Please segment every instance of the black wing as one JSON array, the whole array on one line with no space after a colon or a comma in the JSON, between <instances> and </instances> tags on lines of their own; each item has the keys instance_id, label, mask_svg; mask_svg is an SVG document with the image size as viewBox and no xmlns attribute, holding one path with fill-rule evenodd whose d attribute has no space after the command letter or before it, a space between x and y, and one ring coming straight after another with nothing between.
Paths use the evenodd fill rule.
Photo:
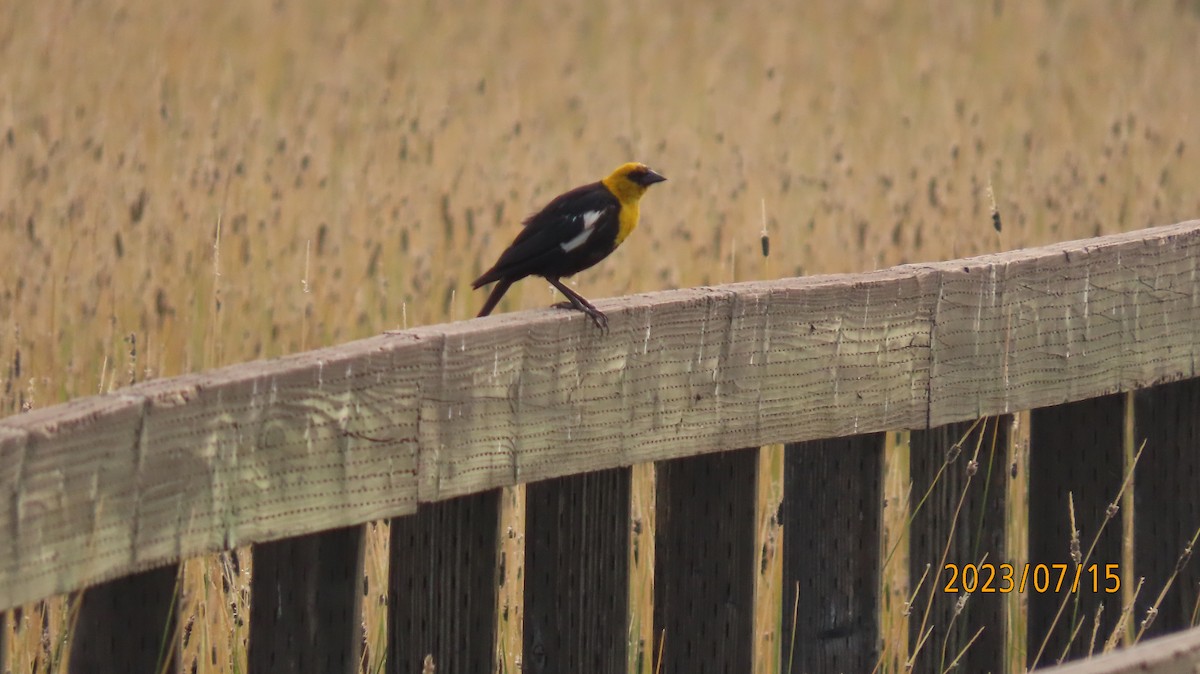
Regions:
<instances>
[{"instance_id":1,"label":"black wing","mask_svg":"<svg viewBox=\"0 0 1200 674\"><path fill-rule=\"evenodd\" d=\"M557 197L539 212L526 219L522 230L492 268L474 281L473 286L477 288L502 278L512 281L531 275L567 276L594 264L611 252L618 227L620 201L601 183L597 182L576 188ZM587 228L592 232L580 239Z\"/></svg>"}]
</instances>

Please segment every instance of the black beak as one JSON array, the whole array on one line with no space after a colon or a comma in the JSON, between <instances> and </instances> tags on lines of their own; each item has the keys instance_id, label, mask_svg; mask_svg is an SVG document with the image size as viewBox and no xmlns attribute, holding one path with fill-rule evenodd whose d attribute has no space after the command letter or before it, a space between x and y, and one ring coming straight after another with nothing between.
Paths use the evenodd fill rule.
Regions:
<instances>
[{"instance_id":1,"label":"black beak","mask_svg":"<svg viewBox=\"0 0 1200 674\"><path fill-rule=\"evenodd\" d=\"M640 177L639 183L643 186L648 186L657 183L666 181L668 179L656 172L648 169L644 175Z\"/></svg>"}]
</instances>

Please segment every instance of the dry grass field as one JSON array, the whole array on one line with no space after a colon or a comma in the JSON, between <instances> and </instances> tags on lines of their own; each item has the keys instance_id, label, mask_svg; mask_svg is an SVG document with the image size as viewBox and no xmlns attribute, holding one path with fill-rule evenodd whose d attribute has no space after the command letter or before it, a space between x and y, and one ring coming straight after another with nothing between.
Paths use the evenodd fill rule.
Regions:
<instances>
[{"instance_id":1,"label":"dry grass field","mask_svg":"<svg viewBox=\"0 0 1200 674\"><path fill-rule=\"evenodd\" d=\"M670 178L644 201L642 226L619 253L575 281L590 299L654 290L819 272L851 271L1034 245L1185 220L1200 214L1200 88L1200 3L1193 0L1150 2L767 2L410 2L281 0L229 3L11 1L0 5L0 414L12 414L148 379L288 353L406 326L467 319L484 299L468 284L511 239L521 218L564 189L599 178L622 161L643 160ZM232 672L244 667L248 570L225 557L188 563L184 581L185 662L194 672ZM68 610L60 600L22 611L12 643L13 672L60 671ZM541 307L555 301L546 283L527 281L512 289L499 310ZM379 601L366 601L370 672L379 667L382 619ZM376 544L368 557L373 597L385 586L385 556ZM770 234L770 258L759 250L764 226ZM993 229L993 201L1004 225Z\"/></svg>"}]
</instances>

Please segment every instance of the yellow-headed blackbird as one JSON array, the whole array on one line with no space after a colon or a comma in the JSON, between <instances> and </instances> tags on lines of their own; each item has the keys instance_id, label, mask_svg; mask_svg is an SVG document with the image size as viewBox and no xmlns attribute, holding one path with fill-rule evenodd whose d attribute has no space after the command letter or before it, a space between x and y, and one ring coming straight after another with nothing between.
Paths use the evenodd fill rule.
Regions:
<instances>
[{"instance_id":1,"label":"yellow-headed blackbird","mask_svg":"<svg viewBox=\"0 0 1200 674\"><path fill-rule=\"evenodd\" d=\"M593 266L614 251L637 226L639 218L639 201L649 186L667 179L641 163L626 163L601 181L581 186L558 196L541 210L524 221L524 228L491 268L472 283L475 289L496 282L478 316L488 315L511 285L522 278L533 275L543 277L568 298L571 307L587 314L601 330L607 327L607 316L560 280Z\"/></svg>"}]
</instances>

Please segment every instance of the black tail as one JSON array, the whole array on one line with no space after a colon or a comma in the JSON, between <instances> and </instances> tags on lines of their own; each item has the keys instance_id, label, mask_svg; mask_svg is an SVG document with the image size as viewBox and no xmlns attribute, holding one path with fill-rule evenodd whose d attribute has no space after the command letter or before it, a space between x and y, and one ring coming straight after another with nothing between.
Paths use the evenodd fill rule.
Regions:
<instances>
[{"instance_id":1,"label":"black tail","mask_svg":"<svg viewBox=\"0 0 1200 674\"><path fill-rule=\"evenodd\" d=\"M484 305L476 317L488 316L514 281L502 278L496 282L496 284L491 291Z\"/></svg>"}]
</instances>

